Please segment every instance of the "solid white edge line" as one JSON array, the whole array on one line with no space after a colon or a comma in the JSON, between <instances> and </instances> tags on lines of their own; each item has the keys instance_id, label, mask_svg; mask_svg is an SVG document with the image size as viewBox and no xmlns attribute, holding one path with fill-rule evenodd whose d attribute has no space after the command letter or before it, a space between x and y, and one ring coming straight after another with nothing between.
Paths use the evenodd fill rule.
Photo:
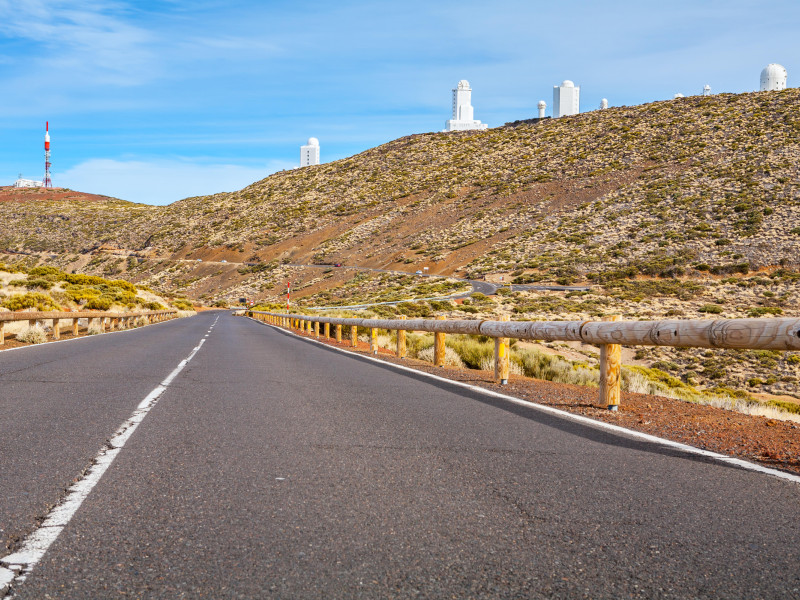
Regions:
<instances>
[{"instance_id":1,"label":"solid white edge line","mask_svg":"<svg viewBox=\"0 0 800 600\"><path fill-rule=\"evenodd\" d=\"M91 465L79 480L70 486L64 499L50 511L40 526L24 539L19 550L0 559L0 595L5 595L11 585L21 585L77 511L112 463L127 441L170 384L202 347L206 340L202 338L199 343L190 353L164 380L142 400L132 414L116 431L106 444L94 458Z\"/></svg>"},{"instance_id":2,"label":"solid white edge line","mask_svg":"<svg viewBox=\"0 0 800 600\"><path fill-rule=\"evenodd\" d=\"M756 472L773 476L800 484L800 476L756 464L745 460L698 448L682 443L597 420L526 400L518 398L466 383L453 380L409 367L381 360L372 356L329 345L319 340L298 335L295 332L249 317L253 321L292 335L298 338L310 341L349 355L356 356L412 373L464 388L563 418L571 420L599 429L603 429L629 437L677 449Z\"/></svg>"}]
</instances>

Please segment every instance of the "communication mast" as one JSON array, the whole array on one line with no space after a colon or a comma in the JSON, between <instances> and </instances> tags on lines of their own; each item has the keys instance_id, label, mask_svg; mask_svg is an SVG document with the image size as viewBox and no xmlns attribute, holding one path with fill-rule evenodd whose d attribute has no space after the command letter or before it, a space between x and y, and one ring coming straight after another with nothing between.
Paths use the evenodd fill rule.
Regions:
<instances>
[{"instance_id":1,"label":"communication mast","mask_svg":"<svg viewBox=\"0 0 800 600\"><path fill-rule=\"evenodd\" d=\"M44 144L45 154L45 172L42 184L42 187L47 188L53 188L50 171L51 164L50 159L51 155L50 150L49 121L46 124L46 132Z\"/></svg>"}]
</instances>

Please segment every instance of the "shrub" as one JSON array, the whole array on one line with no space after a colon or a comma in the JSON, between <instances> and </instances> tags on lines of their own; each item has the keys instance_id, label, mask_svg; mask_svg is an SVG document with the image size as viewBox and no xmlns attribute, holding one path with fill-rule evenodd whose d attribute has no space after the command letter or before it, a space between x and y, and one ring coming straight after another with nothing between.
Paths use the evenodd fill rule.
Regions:
<instances>
[{"instance_id":1,"label":"shrub","mask_svg":"<svg viewBox=\"0 0 800 600\"><path fill-rule=\"evenodd\" d=\"M59 308L51 297L47 294L36 292L29 292L25 294L12 296L5 300L2 305L12 311L17 311L29 308L35 308L40 311L56 310Z\"/></svg>"},{"instance_id":2,"label":"shrub","mask_svg":"<svg viewBox=\"0 0 800 600\"><path fill-rule=\"evenodd\" d=\"M568 383L582 385L597 386L599 381L599 371L578 365L574 365L561 357L547 354L535 349L512 350L511 360L521 366L526 376L560 383Z\"/></svg>"},{"instance_id":3,"label":"shrub","mask_svg":"<svg viewBox=\"0 0 800 600\"><path fill-rule=\"evenodd\" d=\"M65 276L64 272L57 268L49 266L37 266L28 270L28 275L34 277L41 277L46 278L52 281L59 281L64 280Z\"/></svg>"},{"instance_id":4,"label":"shrub","mask_svg":"<svg viewBox=\"0 0 800 600\"><path fill-rule=\"evenodd\" d=\"M445 365L463 368L464 364L456 352L451 347L445 347ZM434 361L434 349L432 345L431 347L426 348L417 354L418 359L433 363Z\"/></svg>"},{"instance_id":5,"label":"shrub","mask_svg":"<svg viewBox=\"0 0 800 600\"><path fill-rule=\"evenodd\" d=\"M38 324L32 327L28 327L16 336L17 341L34 344L38 344L46 342L47 338L45 330Z\"/></svg>"},{"instance_id":6,"label":"shrub","mask_svg":"<svg viewBox=\"0 0 800 600\"><path fill-rule=\"evenodd\" d=\"M177 299L172 302L174 307L180 310L189 311L193 310L193 306L189 300L183 299Z\"/></svg>"},{"instance_id":7,"label":"shrub","mask_svg":"<svg viewBox=\"0 0 800 600\"><path fill-rule=\"evenodd\" d=\"M719 314L723 312L723 308L721 306L714 304L707 304L698 308L698 312L712 314Z\"/></svg>"},{"instance_id":8,"label":"shrub","mask_svg":"<svg viewBox=\"0 0 800 600\"><path fill-rule=\"evenodd\" d=\"M448 336L446 339L446 346L453 349L468 368L476 369L480 369L484 360L488 359L493 360L494 354L494 342L481 342L469 336Z\"/></svg>"},{"instance_id":9,"label":"shrub","mask_svg":"<svg viewBox=\"0 0 800 600\"><path fill-rule=\"evenodd\" d=\"M748 310L748 316L753 317L758 317L766 314L779 315L783 313L783 310L779 307L756 307Z\"/></svg>"},{"instance_id":10,"label":"shrub","mask_svg":"<svg viewBox=\"0 0 800 600\"><path fill-rule=\"evenodd\" d=\"M104 311L109 310L113 303L112 299L106 296L101 296L97 297L93 297L88 300L85 305L85 308L89 310L102 310Z\"/></svg>"}]
</instances>

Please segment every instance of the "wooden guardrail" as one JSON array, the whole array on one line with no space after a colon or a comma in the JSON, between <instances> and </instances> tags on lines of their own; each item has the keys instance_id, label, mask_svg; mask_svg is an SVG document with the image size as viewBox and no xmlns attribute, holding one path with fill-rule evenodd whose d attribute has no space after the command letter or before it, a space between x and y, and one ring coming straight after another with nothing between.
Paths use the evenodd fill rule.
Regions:
<instances>
[{"instance_id":1,"label":"wooden guardrail","mask_svg":"<svg viewBox=\"0 0 800 600\"><path fill-rule=\"evenodd\" d=\"M133 320L142 317L147 318L149 323L157 322L171 318L178 312L174 309L167 309L163 310L119 313L101 311L74 311L70 312L64 311L10 312L0 312L0 345L5 344L5 322L28 321L31 328L39 321L52 320L52 339L60 339L60 325L62 320L71 320L73 335L78 335L79 319L87 319L90 327L93 321L97 324L101 331L105 332L107 324L111 331L117 328L127 328Z\"/></svg>"},{"instance_id":2,"label":"wooden guardrail","mask_svg":"<svg viewBox=\"0 0 800 600\"><path fill-rule=\"evenodd\" d=\"M444 366L445 334L483 335L495 339L495 379L502 384L507 383L509 371L509 339L555 341L578 341L600 346L600 404L617 411L620 400L621 346L661 346L740 349L800 350L800 318L632 321L619 321L617 316L604 321L532 321L446 320L444 316L433 319L389 319L341 318L255 311L247 311L249 316L280 327L297 329L310 332L313 324L316 337L320 336L320 324L324 324L327 337L330 325L336 326L336 339L341 342L341 327L350 326L350 345L356 347L358 326L370 330L371 351L377 354L377 334L379 329L398 331L396 357L405 358L405 331L434 332L434 365Z\"/></svg>"}]
</instances>

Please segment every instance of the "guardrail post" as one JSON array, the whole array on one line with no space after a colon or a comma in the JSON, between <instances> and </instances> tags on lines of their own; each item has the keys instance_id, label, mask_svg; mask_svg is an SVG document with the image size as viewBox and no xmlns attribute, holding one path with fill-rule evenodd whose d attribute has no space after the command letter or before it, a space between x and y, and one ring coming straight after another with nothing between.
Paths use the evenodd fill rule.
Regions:
<instances>
[{"instance_id":1,"label":"guardrail post","mask_svg":"<svg viewBox=\"0 0 800 600\"><path fill-rule=\"evenodd\" d=\"M495 369L494 373L496 382L506 386L508 383L510 368L510 355L509 357L510 345L509 338L495 338ZM510 320L509 316L502 316L500 320L506 322Z\"/></svg>"},{"instance_id":2,"label":"guardrail post","mask_svg":"<svg viewBox=\"0 0 800 600\"><path fill-rule=\"evenodd\" d=\"M4 321L0 321L0 345L4 345L4 329L5 323Z\"/></svg>"},{"instance_id":3,"label":"guardrail post","mask_svg":"<svg viewBox=\"0 0 800 600\"><path fill-rule=\"evenodd\" d=\"M320 336L320 324L318 321L314 321L314 333L317 340Z\"/></svg>"},{"instance_id":4,"label":"guardrail post","mask_svg":"<svg viewBox=\"0 0 800 600\"><path fill-rule=\"evenodd\" d=\"M324 337L327 338L325 339L330 338L330 323L327 323L327 321L324 325Z\"/></svg>"},{"instance_id":5,"label":"guardrail post","mask_svg":"<svg viewBox=\"0 0 800 600\"><path fill-rule=\"evenodd\" d=\"M335 329L335 331L336 341L340 343L342 342L342 325L340 324L336 324Z\"/></svg>"},{"instance_id":6,"label":"guardrail post","mask_svg":"<svg viewBox=\"0 0 800 600\"><path fill-rule=\"evenodd\" d=\"M370 333L370 351L373 355L378 353L378 328L371 328Z\"/></svg>"},{"instance_id":7,"label":"guardrail post","mask_svg":"<svg viewBox=\"0 0 800 600\"><path fill-rule=\"evenodd\" d=\"M28 324L30 328L34 327L37 323L37 319L28 319Z\"/></svg>"},{"instance_id":8,"label":"guardrail post","mask_svg":"<svg viewBox=\"0 0 800 600\"><path fill-rule=\"evenodd\" d=\"M434 366L443 367L445 362L445 334L437 332L434 335ZM445 316L437 316L435 320L445 320Z\"/></svg>"},{"instance_id":9,"label":"guardrail post","mask_svg":"<svg viewBox=\"0 0 800 600\"><path fill-rule=\"evenodd\" d=\"M54 318L52 321L53 339L60 339L60 320Z\"/></svg>"},{"instance_id":10,"label":"guardrail post","mask_svg":"<svg viewBox=\"0 0 800 600\"><path fill-rule=\"evenodd\" d=\"M617 411L620 403L621 345L617 344L604 344L600 346L600 375L599 388L600 396L599 401L600 405L606 405L609 411ZM615 315L602 319L605 321L619 321L621 316Z\"/></svg>"},{"instance_id":11,"label":"guardrail post","mask_svg":"<svg viewBox=\"0 0 800 600\"><path fill-rule=\"evenodd\" d=\"M79 333L79 318L73 318L72 321L72 330L73 336L77 336Z\"/></svg>"},{"instance_id":12,"label":"guardrail post","mask_svg":"<svg viewBox=\"0 0 800 600\"><path fill-rule=\"evenodd\" d=\"M406 345L406 331L403 329L397 329L397 345L396 354L397 358L402 359L406 357L407 350ZM404 314L399 317L402 320L406 320L407 317Z\"/></svg>"},{"instance_id":13,"label":"guardrail post","mask_svg":"<svg viewBox=\"0 0 800 600\"><path fill-rule=\"evenodd\" d=\"M106 318L104 317L100 317L100 328L101 332L105 333L106 331Z\"/></svg>"},{"instance_id":14,"label":"guardrail post","mask_svg":"<svg viewBox=\"0 0 800 600\"><path fill-rule=\"evenodd\" d=\"M357 347L358 340L357 335L357 326L355 325L351 325L350 334L350 343L351 347Z\"/></svg>"}]
</instances>

